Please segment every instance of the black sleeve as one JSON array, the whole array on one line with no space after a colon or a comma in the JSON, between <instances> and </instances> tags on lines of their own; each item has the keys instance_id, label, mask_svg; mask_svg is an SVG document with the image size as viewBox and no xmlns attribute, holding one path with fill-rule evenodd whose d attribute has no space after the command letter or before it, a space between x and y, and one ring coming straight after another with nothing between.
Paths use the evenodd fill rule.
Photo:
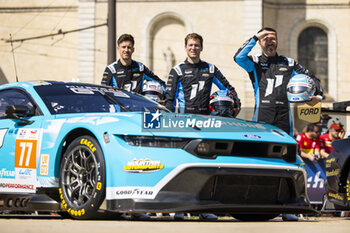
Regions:
<instances>
[{"instance_id":1,"label":"black sleeve","mask_svg":"<svg viewBox=\"0 0 350 233\"><path fill-rule=\"evenodd\" d=\"M105 69L101 82L102 85L110 85L111 80L113 75L112 74L112 73L108 67L108 65Z\"/></svg>"},{"instance_id":2,"label":"black sleeve","mask_svg":"<svg viewBox=\"0 0 350 233\"><path fill-rule=\"evenodd\" d=\"M177 73L173 67L170 72L168 76L168 78L166 86L166 93L165 104L166 108L167 108L173 112L175 111L175 107L174 104L176 103L178 83L178 79L179 77Z\"/></svg>"},{"instance_id":3,"label":"black sleeve","mask_svg":"<svg viewBox=\"0 0 350 233\"><path fill-rule=\"evenodd\" d=\"M319 79L307 69L305 68L301 65L296 62L295 63L294 69L296 73L306 74L307 75L313 79L315 83L316 87L315 97L316 96L318 95L324 97L323 94L323 90Z\"/></svg>"},{"instance_id":4,"label":"black sleeve","mask_svg":"<svg viewBox=\"0 0 350 233\"><path fill-rule=\"evenodd\" d=\"M215 80L214 79L214 83L220 88L218 89L223 89L225 88L229 90L233 96L234 101L235 103L235 107L240 108L241 106L241 102L236 91L234 87L230 85L230 84L228 81L218 68L215 65L214 76L216 78L218 82L217 84Z\"/></svg>"}]
</instances>

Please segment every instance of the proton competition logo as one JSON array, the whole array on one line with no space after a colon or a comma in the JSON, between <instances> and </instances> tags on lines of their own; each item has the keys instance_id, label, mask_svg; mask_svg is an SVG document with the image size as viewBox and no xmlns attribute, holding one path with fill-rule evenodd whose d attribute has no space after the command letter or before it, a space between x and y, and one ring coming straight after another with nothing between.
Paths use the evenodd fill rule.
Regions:
<instances>
[{"instance_id":1,"label":"proton competition logo","mask_svg":"<svg viewBox=\"0 0 350 233\"><path fill-rule=\"evenodd\" d=\"M126 166L124 166L124 171L131 173L145 173L154 172L160 170L164 168L164 165L159 161L154 161L150 159L146 158L147 159L136 159L136 158L131 161L128 162Z\"/></svg>"},{"instance_id":2,"label":"proton competition logo","mask_svg":"<svg viewBox=\"0 0 350 233\"><path fill-rule=\"evenodd\" d=\"M158 109L155 113L147 112L144 113L144 121L143 128L146 129L166 129L164 130L174 129L197 128L195 129L205 128L209 129L210 128L221 128L222 122L218 120L213 117L202 117L205 119L195 118L190 115L186 116L178 116L174 114L170 114L162 115Z\"/></svg>"}]
</instances>

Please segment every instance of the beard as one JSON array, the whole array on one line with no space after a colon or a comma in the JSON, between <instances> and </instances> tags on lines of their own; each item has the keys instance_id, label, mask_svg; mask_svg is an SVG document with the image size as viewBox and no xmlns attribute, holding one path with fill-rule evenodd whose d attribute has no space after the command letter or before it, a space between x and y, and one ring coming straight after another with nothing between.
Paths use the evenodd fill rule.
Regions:
<instances>
[{"instance_id":1,"label":"beard","mask_svg":"<svg viewBox=\"0 0 350 233\"><path fill-rule=\"evenodd\" d=\"M276 47L274 46L268 46L265 50L264 48L264 52L269 56L274 56L276 53Z\"/></svg>"}]
</instances>

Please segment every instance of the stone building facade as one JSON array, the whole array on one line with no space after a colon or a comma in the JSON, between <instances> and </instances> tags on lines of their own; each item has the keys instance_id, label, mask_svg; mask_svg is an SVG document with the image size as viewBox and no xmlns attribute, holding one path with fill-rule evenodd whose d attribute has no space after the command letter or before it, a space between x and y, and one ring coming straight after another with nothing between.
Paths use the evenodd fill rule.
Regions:
<instances>
[{"instance_id":1,"label":"stone building facade","mask_svg":"<svg viewBox=\"0 0 350 233\"><path fill-rule=\"evenodd\" d=\"M204 47L202 59L217 66L237 90L244 107L254 107L253 89L246 73L233 62L233 55L242 44L262 27L267 26L277 29L279 41L279 53L292 57L313 71L322 81L328 101L342 101L350 99L350 58L350 46L347 45L350 34L350 0L345 0L171 0L116 0L117 25L116 25L117 37L125 32L134 35L136 41L134 59L143 62L166 82L169 67L185 60L184 37L191 32L197 32L204 37ZM16 73L19 80L52 80L75 81L99 83L107 61L107 30L108 0L0 0L0 83L16 81ZM260 53L258 45L252 53ZM11 48L10 37L13 41Z\"/></svg>"}]
</instances>

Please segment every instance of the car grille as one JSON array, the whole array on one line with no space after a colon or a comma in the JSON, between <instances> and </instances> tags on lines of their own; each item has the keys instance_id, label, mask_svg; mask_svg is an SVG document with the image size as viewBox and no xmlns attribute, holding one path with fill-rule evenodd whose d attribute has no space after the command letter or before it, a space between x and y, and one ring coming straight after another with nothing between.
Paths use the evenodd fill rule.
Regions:
<instances>
[{"instance_id":1,"label":"car grille","mask_svg":"<svg viewBox=\"0 0 350 233\"><path fill-rule=\"evenodd\" d=\"M199 199L202 200L218 201L227 204L234 204L265 205L286 203L292 199L295 192L290 184L291 179L281 177L265 176L237 175L221 175L212 177L204 186L199 195Z\"/></svg>"}]
</instances>

